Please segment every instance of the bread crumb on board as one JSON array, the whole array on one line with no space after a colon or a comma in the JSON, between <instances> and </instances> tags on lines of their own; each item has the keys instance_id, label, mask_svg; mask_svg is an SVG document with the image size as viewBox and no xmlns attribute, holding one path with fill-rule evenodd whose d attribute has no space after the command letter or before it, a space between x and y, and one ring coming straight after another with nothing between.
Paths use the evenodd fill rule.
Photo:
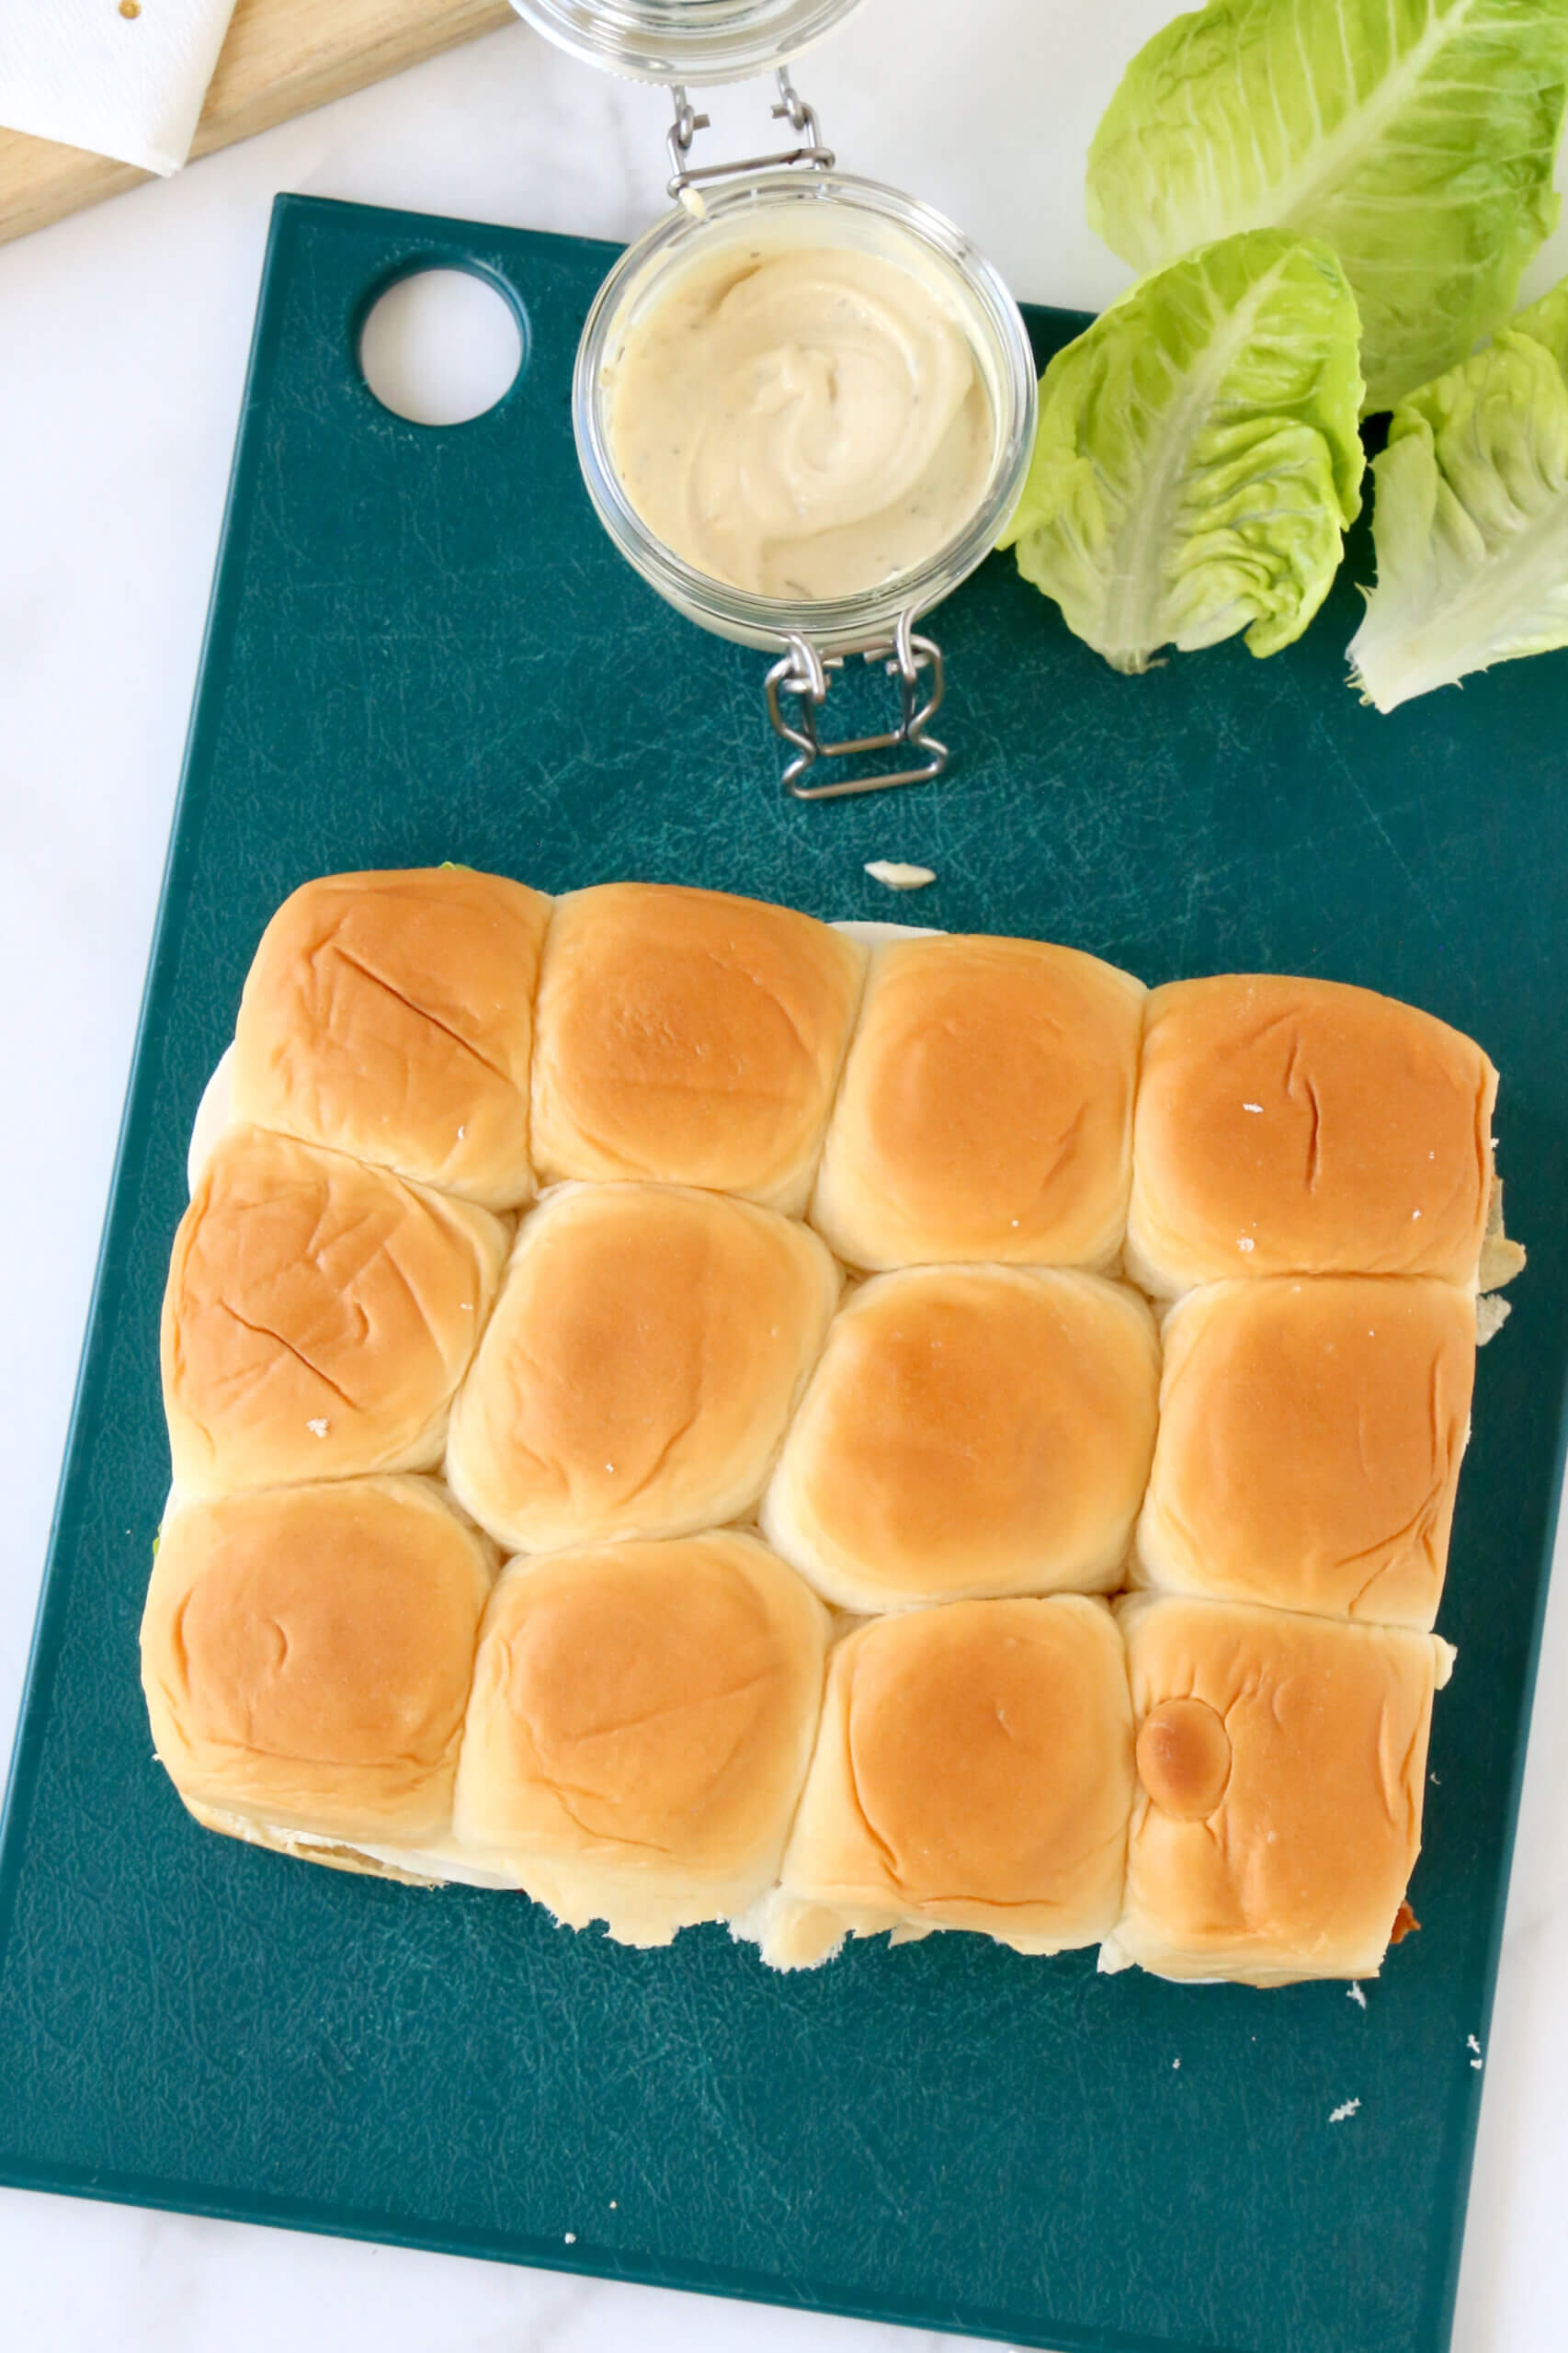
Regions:
<instances>
[{"instance_id":1,"label":"bread crumb on board","mask_svg":"<svg viewBox=\"0 0 1568 2353\"><path fill-rule=\"evenodd\" d=\"M1335 2124L1354 2117L1361 2106L1359 2097L1350 2099L1332 2110L1328 2120L1332 2124Z\"/></svg>"},{"instance_id":2,"label":"bread crumb on board","mask_svg":"<svg viewBox=\"0 0 1568 2353\"><path fill-rule=\"evenodd\" d=\"M1496 1334L1512 1312L1511 1302L1498 1294L1491 1293L1478 1297L1476 1303L1476 1344L1478 1347L1485 1346Z\"/></svg>"},{"instance_id":3,"label":"bread crumb on board","mask_svg":"<svg viewBox=\"0 0 1568 2353\"><path fill-rule=\"evenodd\" d=\"M893 891L904 891L924 888L937 880L934 870L912 864L878 859L866 863L864 870L868 876Z\"/></svg>"}]
</instances>

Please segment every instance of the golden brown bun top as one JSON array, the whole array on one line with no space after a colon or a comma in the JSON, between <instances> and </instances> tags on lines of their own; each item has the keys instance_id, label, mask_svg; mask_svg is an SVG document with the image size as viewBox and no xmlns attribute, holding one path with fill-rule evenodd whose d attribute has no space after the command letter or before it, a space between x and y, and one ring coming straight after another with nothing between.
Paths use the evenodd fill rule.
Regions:
<instances>
[{"instance_id":1,"label":"golden brown bun top","mask_svg":"<svg viewBox=\"0 0 1568 2353\"><path fill-rule=\"evenodd\" d=\"M977 1258L1017 1264L1106 1265L1120 1247L1131 1174L1131 1137L1144 991L1142 982L1088 955L1038 941L961 935L892 943L876 950L812 1206L812 1218L843 1257L866 1267Z\"/></svg>"},{"instance_id":2,"label":"golden brown bun top","mask_svg":"<svg viewBox=\"0 0 1568 2353\"><path fill-rule=\"evenodd\" d=\"M754 1507L839 1294L840 1274L827 1249L801 1224L744 1202L689 1188L646 1185L563 1186L525 1219L498 1305L453 1418L449 1476L470 1509L505 1540L534 1552L617 1535L660 1535L720 1524Z\"/></svg>"},{"instance_id":3,"label":"golden brown bun top","mask_svg":"<svg viewBox=\"0 0 1568 2353\"><path fill-rule=\"evenodd\" d=\"M486 1211L423 1188L349 1157L258 1129L231 1128L218 1140L176 1234L164 1306L162 1341L164 1386L176 1485L199 1495L386 1469L432 1466L439 1455L448 1403L472 1354L501 1275L508 1229Z\"/></svg>"},{"instance_id":4,"label":"golden brown bun top","mask_svg":"<svg viewBox=\"0 0 1568 2353\"><path fill-rule=\"evenodd\" d=\"M1156 1329L1145 1302L1129 1288L1070 1270L961 1267L910 1269L872 1279L841 1310L790 1432L763 1517L769 1533L844 1608L864 1608L987 1593L1048 1590L1090 1574L1108 1587L1125 1555L1154 1444L1159 1371Z\"/></svg>"},{"instance_id":5,"label":"golden brown bun top","mask_svg":"<svg viewBox=\"0 0 1568 2353\"><path fill-rule=\"evenodd\" d=\"M827 1615L795 1575L753 1538L724 1532L662 1542L631 1541L512 1564L495 1588L481 1643L459 1794L459 1834L479 1847L595 1859L608 1849L634 1850L650 1869L721 1871L744 1859L760 1836L783 1836L805 1767L821 1693Z\"/></svg>"},{"instance_id":6,"label":"golden brown bun top","mask_svg":"<svg viewBox=\"0 0 1568 2353\"><path fill-rule=\"evenodd\" d=\"M533 1001L551 902L522 884L460 867L335 875L307 882L286 901L267 926L245 983L237 1025L233 1086L233 1115L353 1154L498 1209L529 1198L528 1113Z\"/></svg>"},{"instance_id":7,"label":"golden brown bun top","mask_svg":"<svg viewBox=\"0 0 1568 2353\"><path fill-rule=\"evenodd\" d=\"M535 1151L541 1180L653 1178L739 1193L792 1213L803 1209L859 994L866 952L826 926L785 908L708 891L658 885L614 884L581 891L559 902L544 961L539 1001L534 1107Z\"/></svg>"},{"instance_id":8,"label":"golden brown bun top","mask_svg":"<svg viewBox=\"0 0 1568 2353\"><path fill-rule=\"evenodd\" d=\"M1123 1937L1136 1958L1143 1937L1187 1957L1192 1976L1244 1961L1244 1975L1356 1974L1376 1968L1418 1851L1427 1729L1442 1650L1432 1636L1401 1630L1349 1625L1269 1608L1137 1595L1117 1605L1129 1652L1142 1804L1134 1813Z\"/></svg>"},{"instance_id":9,"label":"golden brown bun top","mask_svg":"<svg viewBox=\"0 0 1568 2353\"><path fill-rule=\"evenodd\" d=\"M211 1803L249 1808L266 1819L349 1836L389 1826L412 1835L445 1822L467 1698L475 1639L494 1572L493 1551L424 1480L392 1478L324 1483L184 1506L164 1525L141 1632L143 1677L157 1752L178 1787Z\"/></svg>"},{"instance_id":10,"label":"golden brown bun top","mask_svg":"<svg viewBox=\"0 0 1568 2353\"><path fill-rule=\"evenodd\" d=\"M1131 1727L1119 1637L1105 1602L1081 1597L959 1602L873 1621L851 1633L834 1652L824 1736L843 1740L854 1809L892 1883L914 1904L968 1898L1000 1905L1039 1904L1114 1851L1118 1875L1129 1805Z\"/></svg>"},{"instance_id":11,"label":"golden brown bun top","mask_svg":"<svg viewBox=\"0 0 1568 2353\"><path fill-rule=\"evenodd\" d=\"M1430 1015L1367 990L1312 979L1238 975L1180 983L1156 990L1149 999L1134 1139L1135 1171L1129 1233L1130 1267L1139 1279L1166 1294L1217 1277L1294 1272L1431 1274L1472 1284L1485 1224L1492 1168L1490 1125L1497 1075L1479 1046Z\"/></svg>"},{"instance_id":12,"label":"golden brown bun top","mask_svg":"<svg viewBox=\"0 0 1568 2353\"><path fill-rule=\"evenodd\" d=\"M1437 1280L1378 1278L1278 1279L1216 1285L1189 1295L1166 1319L1160 1437L1142 1548L1155 1569L1174 1547L1185 1571L1201 1575L1202 1590L1354 1618L1431 1627L1441 1590L1459 1470L1468 1427L1475 1351L1475 1305L1470 1293Z\"/></svg>"}]
</instances>

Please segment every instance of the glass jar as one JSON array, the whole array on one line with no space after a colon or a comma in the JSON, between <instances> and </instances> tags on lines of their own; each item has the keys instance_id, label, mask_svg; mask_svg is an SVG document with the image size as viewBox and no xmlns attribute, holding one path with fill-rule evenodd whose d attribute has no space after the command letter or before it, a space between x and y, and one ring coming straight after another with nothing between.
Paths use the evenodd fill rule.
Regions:
<instances>
[{"instance_id":1,"label":"glass jar","mask_svg":"<svg viewBox=\"0 0 1568 2353\"><path fill-rule=\"evenodd\" d=\"M587 63L632 79L697 85L723 83L769 70L799 55L859 6L859 0L512 0L518 13L554 43Z\"/></svg>"},{"instance_id":2,"label":"glass jar","mask_svg":"<svg viewBox=\"0 0 1568 2353\"><path fill-rule=\"evenodd\" d=\"M562 44L620 72L676 74L673 51L639 50L631 36L679 23L688 41L674 88L675 118L669 136L671 211L628 248L600 289L583 331L574 372L572 413L580 463L594 508L622 555L664 598L701 628L776 655L765 683L769 720L791 753L781 781L795 798L818 799L932 779L948 766L949 749L929 732L945 690L941 650L916 624L973 572L996 543L1022 489L1032 450L1038 407L1036 370L1025 324L1001 277L976 246L943 215L902 190L842 174L782 62L781 47L816 35L859 0L514 0L520 11ZM616 362L630 335L688 273L763 233L775 247L831 245L881 257L924 281L966 338L991 411L989 466L978 503L949 540L921 563L854 596L792 601L738 589L691 566L648 527L629 498L614 459L609 415ZM777 72L774 120L787 122L799 143L785 152L733 164L694 165L693 137L708 125L688 100L684 82L718 81L744 69L741 57ZM824 739L819 722L835 671L850 654L885 664L900 696L898 722L881 733L836 742ZM890 770L832 777L816 766L884 753L908 756Z\"/></svg>"},{"instance_id":3,"label":"glass jar","mask_svg":"<svg viewBox=\"0 0 1568 2353\"><path fill-rule=\"evenodd\" d=\"M773 172L738 177L709 195L699 217L678 208L630 247L599 290L579 345L573 392L573 415L580 461L593 504L621 554L666 600L699 625L739 642L780 653L795 635L807 635L827 654L859 652L889 642L902 614L928 612L972 572L994 545L1020 491L1032 444L1037 384L1028 338L1011 298L994 267L946 218L897 189L833 173ZM799 605L754 594L699 573L652 533L626 495L610 450L608 411L616 358L629 334L687 270L752 239L764 222L775 234L800 223L798 242L875 253L937 283L947 308L967 335L994 420L990 467L980 503L957 537L919 566L849 597Z\"/></svg>"}]
</instances>

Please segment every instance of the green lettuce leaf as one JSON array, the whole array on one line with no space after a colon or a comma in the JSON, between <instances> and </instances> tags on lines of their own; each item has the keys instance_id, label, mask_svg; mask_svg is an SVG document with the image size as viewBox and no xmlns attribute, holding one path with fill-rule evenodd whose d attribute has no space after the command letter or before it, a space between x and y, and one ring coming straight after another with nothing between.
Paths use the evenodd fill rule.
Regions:
<instances>
[{"instance_id":1,"label":"green lettuce leaf","mask_svg":"<svg viewBox=\"0 0 1568 2353\"><path fill-rule=\"evenodd\" d=\"M1091 145L1087 190L1090 222L1121 257L1145 272L1207 239L1268 224L1323 239L1339 255L1358 301L1369 408L1382 409L1468 355L1512 310L1522 267L1557 222L1559 204L1551 181L1568 85L1568 0L1220 0L1167 26L1133 59Z\"/></svg>"},{"instance_id":2,"label":"green lettuce leaf","mask_svg":"<svg viewBox=\"0 0 1568 2353\"><path fill-rule=\"evenodd\" d=\"M1425 387L1394 411L1387 449L1374 460L1377 584L1349 652L1355 685L1381 711L1496 663L1568 644L1568 284L1567 280L1501 331L1490 347Z\"/></svg>"},{"instance_id":3,"label":"green lettuce leaf","mask_svg":"<svg viewBox=\"0 0 1568 2353\"><path fill-rule=\"evenodd\" d=\"M1341 558L1343 530L1358 515L1363 457L1357 424L1361 392L1356 306L1341 267L1327 247L1269 230L1221 240L1139 283L1051 361L1042 381L1040 425L1029 477L1003 543L1016 545L1020 573L1060 604L1071 629L1119 670L1141 672L1166 642L1189 651L1245 631L1249 650L1265 656L1298 638L1321 603Z\"/></svg>"}]
</instances>

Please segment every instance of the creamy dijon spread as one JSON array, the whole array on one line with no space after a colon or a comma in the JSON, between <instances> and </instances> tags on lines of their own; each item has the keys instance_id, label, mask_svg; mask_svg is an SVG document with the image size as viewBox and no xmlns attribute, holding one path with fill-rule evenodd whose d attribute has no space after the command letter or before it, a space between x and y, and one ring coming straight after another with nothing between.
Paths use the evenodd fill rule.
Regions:
<instances>
[{"instance_id":1,"label":"creamy dijon spread","mask_svg":"<svg viewBox=\"0 0 1568 2353\"><path fill-rule=\"evenodd\" d=\"M819 601L864 592L939 553L978 509L992 469L993 409L968 340L934 286L883 255L825 244L774 248L732 244L705 267L697 265L634 324L606 373L610 453L627 495L647 528L696 570L730 585L774 598Z\"/></svg>"}]
</instances>

